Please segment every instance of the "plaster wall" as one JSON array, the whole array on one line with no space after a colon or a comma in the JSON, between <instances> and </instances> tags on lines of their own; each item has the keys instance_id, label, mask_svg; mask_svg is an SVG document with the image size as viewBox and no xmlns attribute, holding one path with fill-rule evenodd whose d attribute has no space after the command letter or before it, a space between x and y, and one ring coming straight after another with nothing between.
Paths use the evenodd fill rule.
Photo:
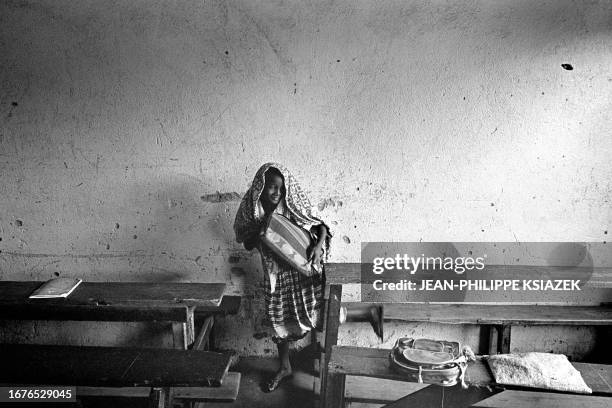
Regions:
<instances>
[{"instance_id":1,"label":"plaster wall","mask_svg":"<svg viewBox=\"0 0 612 408\"><path fill-rule=\"evenodd\" d=\"M332 262L359 261L361 241L606 241L610 230L612 82L612 3L605 1L394 1L376 2L208 1L41 1L7 0L0 3L0 279L44 280L57 276L79 276L89 280L228 282L228 292L244 295L241 315L222 321L221 345L248 354L275 353L264 323L261 268L257 255L244 251L234 240L232 223L240 199L260 164L271 160L285 163L298 177L334 229ZM91 344L167 343L169 339L142 325L60 325L3 322L3 340L47 342L62 341ZM432 326L394 328L395 335L417 332L428 337L457 337L468 344L478 337L477 328ZM594 342L591 328L564 328L558 335L567 354L586 355ZM376 343L365 326L349 325L342 328L340 343ZM526 332L512 344L515 349L528 348L547 334Z\"/></svg>"}]
</instances>

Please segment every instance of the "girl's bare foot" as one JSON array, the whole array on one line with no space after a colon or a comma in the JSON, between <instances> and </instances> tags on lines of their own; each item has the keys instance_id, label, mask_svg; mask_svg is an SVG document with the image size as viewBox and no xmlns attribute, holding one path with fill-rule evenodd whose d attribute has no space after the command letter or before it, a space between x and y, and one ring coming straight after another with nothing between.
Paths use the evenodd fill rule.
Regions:
<instances>
[{"instance_id":1,"label":"girl's bare foot","mask_svg":"<svg viewBox=\"0 0 612 408\"><path fill-rule=\"evenodd\" d=\"M267 392L271 392L277 389L283 381L288 380L292 378L292 372L291 368L282 368L277 371L272 379L268 382L267 387Z\"/></svg>"}]
</instances>

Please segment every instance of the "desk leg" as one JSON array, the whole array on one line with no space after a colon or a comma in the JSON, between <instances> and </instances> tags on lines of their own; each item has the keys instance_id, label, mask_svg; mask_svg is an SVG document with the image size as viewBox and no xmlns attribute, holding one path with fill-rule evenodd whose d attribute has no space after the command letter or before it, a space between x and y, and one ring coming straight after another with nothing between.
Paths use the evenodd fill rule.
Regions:
<instances>
[{"instance_id":1,"label":"desk leg","mask_svg":"<svg viewBox=\"0 0 612 408\"><path fill-rule=\"evenodd\" d=\"M500 330L501 335L500 344L500 351L502 354L506 354L510 353L511 331L511 326L509 325L502 325L499 330Z\"/></svg>"},{"instance_id":2,"label":"desk leg","mask_svg":"<svg viewBox=\"0 0 612 408\"><path fill-rule=\"evenodd\" d=\"M206 317L203 323L199 333L193 344L193 349L196 350L206 350L206 349L210 350L211 336L211 332L214 325L214 316L211 315Z\"/></svg>"},{"instance_id":3,"label":"desk leg","mask_svg":"<svg viewBox=\"0 0 612 408\"><path fill-rule=\"evenodd\" d=\"M340 312L342 291L342 285L338 285L334 284L329 286L329 296L327 302L325 313L326 313L324 324L324 351L321 355L319 363L320 393L320 397L323 404L327 399L327 371L332 347L337 344Z\"/></svg>"},{"instance_id":4,"label":"desk leg","mask_svg":"<svg viewBox=\"0 0 612 408\"><path fill-rule=\"evenodd\" d=\"M185 310L186 314L185 322L172 322L173 338L174 348L186 350L194 341L195 324L194 321L194 313L195 307L191 306L187 306Z\"/></svg>"},{"instance_id":5,"label":"desk leg","mask_svg":"<svg viewBox=\"0 0 612 408\"><path fill-rule=\"evenodd\" d=\"M169 387L155 387L151 389L149 401L149 408L172 408L172 399L173 389Z\"/></svg>"},{"instance_id":6,"label":"desk leg","mask_svg":"<svg viewBox=\"0 0 612 408\"><path fill-rule=\"evenodd\" d=\"M323 408L344 408L344 404L345 382L346 375L344 374L334 372L330 373L328 372L326 376L325 396L323 402Z\"/></svg>"},{"instance_id":7,"label":"desk leg","mask_svg":"<svg viewBox=\"0 0 612 408\"><path fill-rule=\"evenodd\" d=\"M511 325L490 325L489 328L489 354L493 355L501 353L502 354L506 354L510 353L511 329Z\"/></svg>"},{"instance_id":8,"label":"desk leg","mask_svg":"<svg viewBox=\"0 0 612 408\"><path fill-rule=\"evenodd\" d=\"M215 335L216 328L215 321L215 315L212 316L212 321L210 329L210 332L208 336L208 345L207 349L208 351L212 351L216 350Z\"/></svg>"},{"instance_id":9,"label":"desk leg","mask_svg":"<svg viewBox=\"0 0 612 408\"><path fill-rule=\"evenodd\" d=\"M498 354L498 331L496 326L494 325L489 325L491 326L487 326L488 332L488 353L489 355L493 355Z\"/></svg>"}]
</instances>

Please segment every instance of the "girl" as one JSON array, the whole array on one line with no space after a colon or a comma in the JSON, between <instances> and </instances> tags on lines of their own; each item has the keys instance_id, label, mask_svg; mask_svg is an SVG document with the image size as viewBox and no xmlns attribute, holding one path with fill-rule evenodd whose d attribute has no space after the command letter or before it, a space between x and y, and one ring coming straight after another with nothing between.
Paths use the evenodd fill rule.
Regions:
<instances>
[{"instance_id":1,"label":"girl","mask_svg":"<svg viewBox=\"0 0 612 408\"><path fill-rule=\"evenodd\" d=\"M301 339L314 328L320 329L323 322L322 314L324 287L323 261L329 250L331 236L329 228L323 221L313 215L313 209L308 199L295 179L284 166L273 163L266 163L258 170L250 188L242 199L235 221L234 227L237 241L244 244L247 250L257 248L261 255L265 279L267 314L275 333L272 339L277 345L280 361L279 369L265 387L268 392L275 390L283 380L288 378L293 374L289 358L289 342ZM281 214L297 225L310 231L314 243L308 254L313 265L313 274L308 277L277 257L272 251L260 243L259 238L264 233L268 217L275 212Z\"/></svg>"}]
</instances>

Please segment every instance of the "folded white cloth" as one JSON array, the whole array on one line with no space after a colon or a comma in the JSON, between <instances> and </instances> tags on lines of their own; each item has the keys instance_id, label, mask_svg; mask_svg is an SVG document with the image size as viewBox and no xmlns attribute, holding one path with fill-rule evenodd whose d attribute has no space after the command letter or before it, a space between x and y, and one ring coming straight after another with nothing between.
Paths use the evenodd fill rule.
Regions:
<instances>
[{"instance_id":1,"label":"folded white cloth","mask_svg":"<svg viewBox=\"0 0 612 408\"><path fill-rule=\"evenodd\" d=\"M591 394L592 390L585 383L579 371L574 368L565 355L535 352L493 355L486 359L497 384L521 386L579 393Z\"/></svg>"}]
</instances>

